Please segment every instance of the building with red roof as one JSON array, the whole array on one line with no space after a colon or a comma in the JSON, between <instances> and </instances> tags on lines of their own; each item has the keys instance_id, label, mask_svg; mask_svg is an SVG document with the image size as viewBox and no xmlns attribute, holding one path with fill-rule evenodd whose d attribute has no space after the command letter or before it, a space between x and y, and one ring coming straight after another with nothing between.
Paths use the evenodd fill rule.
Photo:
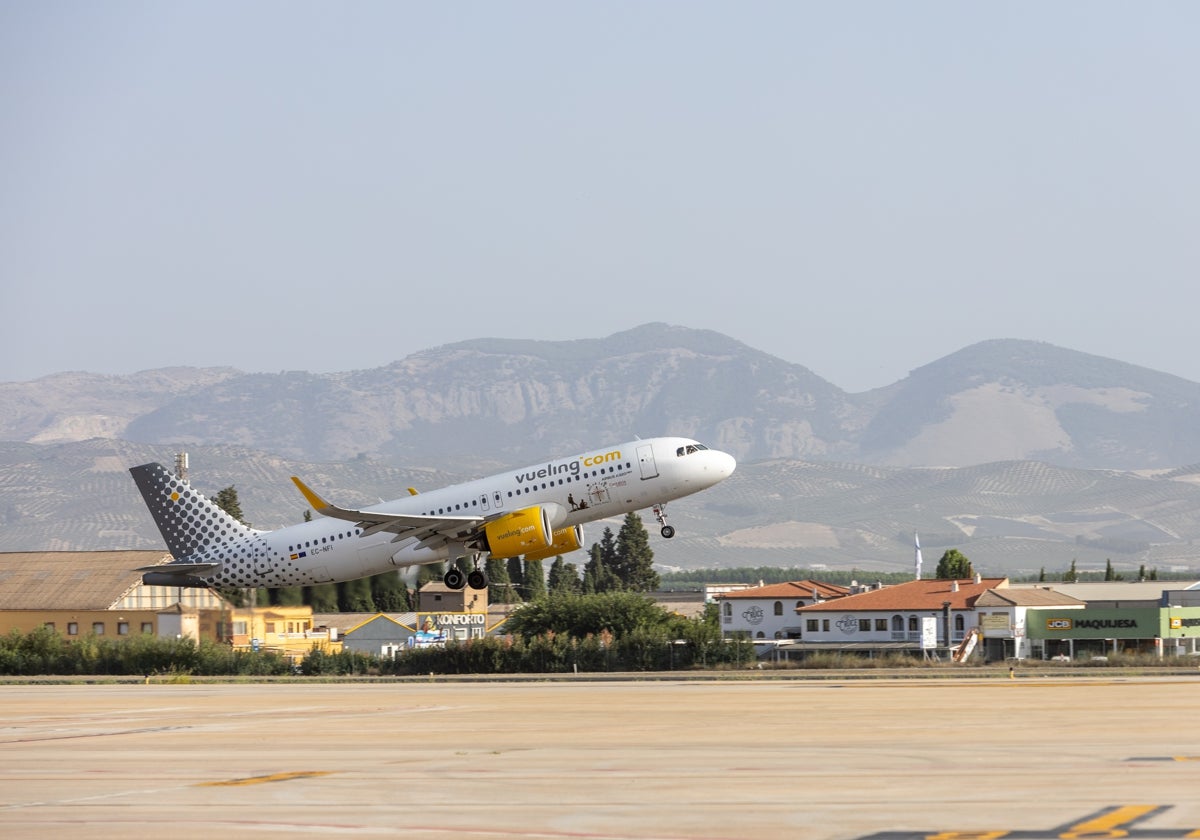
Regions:
<instances>
[{"instance_id":1,"label":"building with red roof","mask_svg":"<svg viewBox=\"0 0 1200 840\"><path fill-rule=\"evenodd\" d=\"M716 595L715 599L719 606L722 634L726 636L743 635L754 640L775 640L800 637L800 628L796 610L802 607L844 598L852 591L848 587L811 580L796 581L745 588Z\"/></svg>"},{"instance_id":2,"label":"building with red roof","mask_svg":"<svg viewBox=\"0 0 1200 840\"><path fill-rule=\"evenodd\" d=\"M974 579L950 580L924 579L891 586L875 588L837 600L808 605L797 610L801 626L800 640L793 649L805 650L914 651L937 649L944 650L961 645L972 631L977 631L976 601L989 590L1008 587L1008 578L982 578L977 575Z\"/></svg>"}]
</instances>

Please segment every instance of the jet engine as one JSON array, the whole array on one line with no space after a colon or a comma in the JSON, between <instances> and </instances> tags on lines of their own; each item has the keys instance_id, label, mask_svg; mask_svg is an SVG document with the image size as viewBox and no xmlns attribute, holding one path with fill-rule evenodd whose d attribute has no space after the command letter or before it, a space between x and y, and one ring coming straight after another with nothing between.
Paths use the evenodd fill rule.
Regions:
<instances>
[{"instance_id":1,"label":"jet engine","mask_svg":"<svg viewBox=\"0 0 1200 840\"><path fill-rule=\"evenodd\" d=\"M553 532L551 544L547 548L526 553L524 557L525 560L541 560L574 551L582 547L583 543L583 530L581 525L576 525L571 527L557 530Z\"/></svg>"},{"instance_id":2,"label":"jet engine","mask_svg":"<svg viewBox=\"0 0 1200 840\"><path fill-rule=\"evenodd\" d=\"M553 526L551 516L553 511L548 508L559 506L532 506L506 514L484 524L484 538L486 549L494 559L504 559L547 549L552 544Z\"/></svg>"}]
</instances>

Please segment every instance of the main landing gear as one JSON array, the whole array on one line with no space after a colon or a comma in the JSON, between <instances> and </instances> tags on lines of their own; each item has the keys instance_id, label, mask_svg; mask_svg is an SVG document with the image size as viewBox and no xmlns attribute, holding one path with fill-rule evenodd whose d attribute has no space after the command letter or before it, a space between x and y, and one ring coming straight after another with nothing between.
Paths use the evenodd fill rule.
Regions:
<instances>
[{"instance_id":1,"label":"main landing gear","mask_svg":"<svg viewBox=\"0 0 1200 840\"><path fill-rule=\"evenodd\" d=\"M672 538L675 534L675 530L673 526L666 524L667 517L665 511L666 507L666 503L661 503L653 506L652 511L661 527L661 534L663 538L668 539Z\"/></svg>"},{"instance_id":2,"label":"main landing gear","mask_svg":"<svg viewBox=\"0 0 1200 840\"><path fill-rule=\"evenodd\" d=\"M476 590L488 589L489 580L485 570L480 568L478 556L473 558L473 568L469 573L465 573L453 562L443 577L443 582L449 589L458 591L466 587Z\"/></svg>"}]
</instances>

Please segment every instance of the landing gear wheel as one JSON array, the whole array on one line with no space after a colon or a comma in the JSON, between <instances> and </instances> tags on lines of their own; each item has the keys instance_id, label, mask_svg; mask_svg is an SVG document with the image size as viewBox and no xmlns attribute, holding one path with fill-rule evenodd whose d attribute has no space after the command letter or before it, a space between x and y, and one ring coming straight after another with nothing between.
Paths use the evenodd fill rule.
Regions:
<instances>
[{"instance_id":1,"label":"landing gear wheel","mask_svg":"<svg viewBox=\"0 0 1200 840\"><path fill-rule=\"evenodd\" d=\"M466 577L462 571L456 566L452 566L443 576L443 582L449 589L457 591L463 589L466 584Z\"/></svg>"},{"instance_id":2,"label":"landing gear wheel","mask_svg":"<svg viewBox=\"0 0 1200 840\"><path fill-rule=\"evenodd\" d=\"M487 589L489 584L488 577L485 571L480 569L476 569L468 573L466 580L467 584L471 589L478 590Z\"/></svg>"},{"instance_id":3,"label":"landing gear wheel","mask_svg":"<svg viewBox=\"0 0 1200 840\"><path fill-rule=\"evenodd\" d=\"M661 503L653 506L652 511L658 523L661 527L661 534L663 538L668 539L672 538L675 533L675 529L671 526L667 524L666 507L666 503Z\"/></svg>"}]
</instances>

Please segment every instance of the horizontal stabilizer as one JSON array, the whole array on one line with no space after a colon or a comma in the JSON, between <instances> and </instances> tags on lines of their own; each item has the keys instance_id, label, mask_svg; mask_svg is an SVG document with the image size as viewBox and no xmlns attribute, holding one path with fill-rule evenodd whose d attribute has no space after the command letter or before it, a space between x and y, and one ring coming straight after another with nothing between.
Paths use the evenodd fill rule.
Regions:
<instances>
[{"instance_id":1,"label":"horizontal stabilizer","mask_svg":"<svg viewBox=\"0 0 1200 840\"><path fill-rule=\"evenodd\" d=\"M220 568L222 564L215 562L169 562L169 563L138 567L135 571L146 573L156 573L170 576L179 575L192 575L205 574Z\"/></svg>"},{"instance_id":2,"label":"horizontal stabilizer","mask_svg":"<svg viewBox=\"0 0 1200 840\"><path fill-rule=\"evenodd\" d=\"M171 574L145 573L142 578L143 584L147 586L160 586L190 588L208 588L209 584L200 578L191 575L181 574Z\"/></svg>"}]
</instances>

